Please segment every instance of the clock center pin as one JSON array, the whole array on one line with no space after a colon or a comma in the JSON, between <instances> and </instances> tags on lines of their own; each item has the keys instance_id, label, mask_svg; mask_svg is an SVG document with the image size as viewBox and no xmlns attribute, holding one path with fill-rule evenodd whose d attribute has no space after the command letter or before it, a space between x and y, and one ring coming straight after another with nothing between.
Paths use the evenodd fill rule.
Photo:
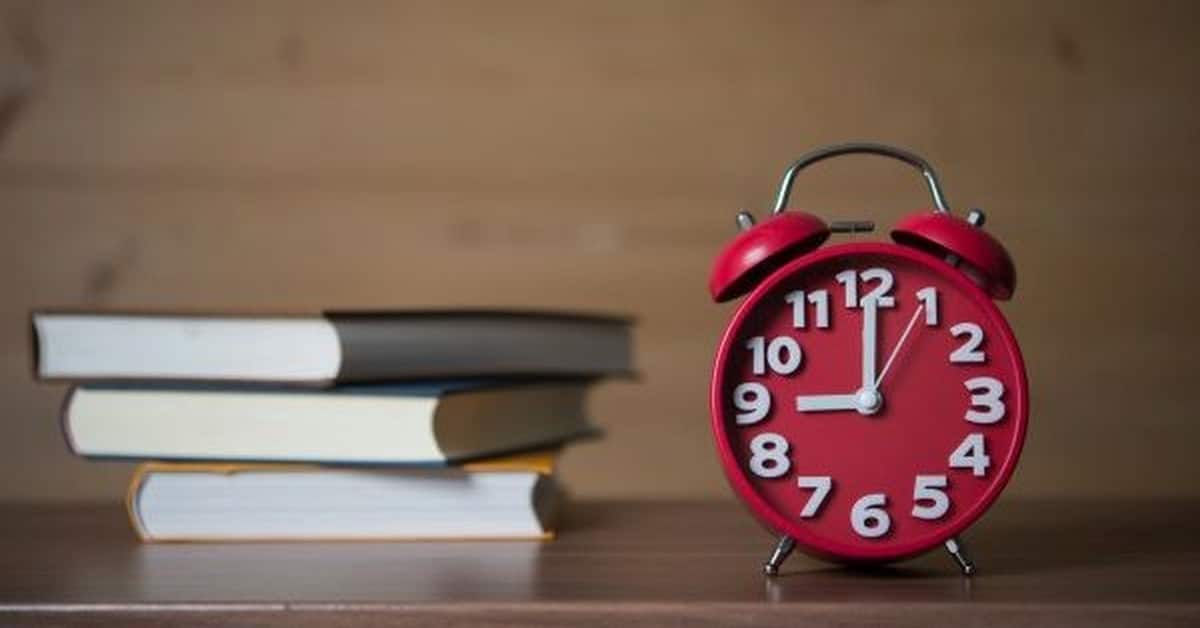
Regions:
<instances>
[{"instance_id":1,"label":"clock center pin","mask_svg":"<svg viewBox=\"0 0 1200 628\"><path fill-rule=\"evenodd\" d=\"M881 408L883 401L882 395L876 389L870 388L862 388L855 395L855 402L857 406L857 410L860 414L867 415L875 414Z\"/></svg>"}]
</instances>

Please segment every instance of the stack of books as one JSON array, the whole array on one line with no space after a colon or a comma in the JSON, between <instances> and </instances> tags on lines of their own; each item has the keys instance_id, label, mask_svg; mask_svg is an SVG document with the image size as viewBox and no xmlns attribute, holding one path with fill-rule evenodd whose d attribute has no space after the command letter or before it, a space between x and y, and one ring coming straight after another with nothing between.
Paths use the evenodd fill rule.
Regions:
<instances>
[{"instance_id":1,"label":"stack of books","mask_svg":"<svg viewBox=\"0 0 1200 628\"><path fill-rule=\"evenodd\" d=\"M317 316L148 314L44 311L33 314L37 376L44 380L74 382L61 412L64 435L72 452L88 458L144 461L130 482L127 501L132 525L143 540L305 540L479 538L545 538L551 535L560 492L553 477L553 460L563 445L596 434L586 415L585 392L600 378L632 372L631 323L616 317L501 311L447 311L325 314Z\"/></svg>"}]
</instances>

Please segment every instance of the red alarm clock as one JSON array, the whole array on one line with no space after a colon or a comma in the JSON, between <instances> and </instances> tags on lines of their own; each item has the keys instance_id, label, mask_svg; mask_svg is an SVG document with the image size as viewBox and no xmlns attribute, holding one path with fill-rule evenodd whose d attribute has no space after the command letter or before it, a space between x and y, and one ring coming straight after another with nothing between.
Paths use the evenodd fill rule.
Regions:
<instances>
[{"instance_id":1,"label":"red alarm clock","mask_svg":"<svg viewBox=\"0 0 1200 628\"><path fill-rule=\"evenodd\" d=\"M965 219L950 213L933 168L915 154L879 144L844 144L806 154L785 172L772 217L756 225L745 211L737 216L741 232L717 257L708 287L716 302L745 296L720 340L715 362L710 401L714 439L729 483L755 516L781 538L763 569L772 576L795 547L821 558L850 563L898 561L944 544L967 576L975 569L958 537L997 499L1015 469L1025 437L1029 408L1026 372L1015 336L993 300L1012 297L1016 270L1006 250L982 228L983 213L973 209ZM897 158L921 170L937 208L907 217L891 232L893 242L851 242L822 246L831 233L871 231L870 221L827 224L813 215L785 209L796 172L818 161L855 152Z\"/></svg>"}]
</instances>

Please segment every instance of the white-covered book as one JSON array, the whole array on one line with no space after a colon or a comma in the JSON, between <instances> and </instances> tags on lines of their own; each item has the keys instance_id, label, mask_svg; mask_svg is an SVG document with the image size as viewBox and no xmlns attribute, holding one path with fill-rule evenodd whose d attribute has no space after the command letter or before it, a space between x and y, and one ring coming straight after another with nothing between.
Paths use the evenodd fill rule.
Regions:
<instances>
[{"instance_id":1,"label":"white-covered book","mask_svg":"<svg viewBox=\"0 0 1200 628\"><path fill-rule=\"evenodd\" d=\"M225 465L178 463L149 463L140 466L129 486L127 509L134 529L144 541L302 541L485 539L543 539L552 537L560 494L552 480L553 452L541 452L474 463L460 468L396 469L353 469L292 465Z\"/></svg>"}]
</instances>

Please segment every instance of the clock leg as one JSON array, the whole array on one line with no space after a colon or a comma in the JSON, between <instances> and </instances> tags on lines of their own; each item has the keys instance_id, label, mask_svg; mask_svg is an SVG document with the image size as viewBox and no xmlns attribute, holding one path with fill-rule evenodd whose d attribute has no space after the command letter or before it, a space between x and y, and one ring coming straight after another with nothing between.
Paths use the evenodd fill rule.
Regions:
<instances>
[{"instance_id":1,"label":"clock leg","mask_svg":"<svg viewBox=\"0 0 1200 628\"><path fill-rule=\"evenodd\" d=\"M975 564L968 554L964 545L958 537L953 537L945 542L945 547L960 568L964 576L972 576L976 570Z\"/></svg>"},{"instance_id":2,"label":"clock leg","mask_svg":"<svg viewBox=\"0 0 1200 628\"><path fill-rule=\"evenodd\" d=\"M767 561L763 564L763 571L766 576L776 576L782 563L786 560L795 548L795 541L791 537L784 535L779 540Z\"/></svg>"}]
</instances>

